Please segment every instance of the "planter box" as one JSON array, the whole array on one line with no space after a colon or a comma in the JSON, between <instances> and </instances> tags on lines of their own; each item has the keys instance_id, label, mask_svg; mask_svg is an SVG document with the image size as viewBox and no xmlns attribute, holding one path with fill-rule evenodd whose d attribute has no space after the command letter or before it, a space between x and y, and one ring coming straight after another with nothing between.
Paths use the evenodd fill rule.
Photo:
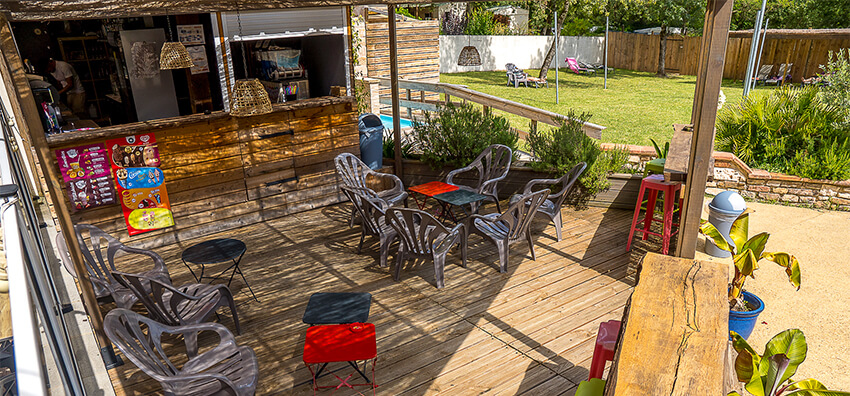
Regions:
<instances>
[{"instance_id":1,"label":"planter box","mask_svg":"<svg viewBox=\"0 0 850 396\"><path fill-rule=\"evenodd\" d=\"M633 209L638 195L642 174L612 174L609 178L611 185L610 189L599 194L593 199L588 202L588 206L601 207L609 207L621 209ZM455 168L446 167L434 171L429 165L417 160L403 159L403 166L404 175L402 179L405 186L413 186L437 180L444 181L448 173ZM528 167L518 166L512 168L505 179L499 183L498 188L500 199L508 199L511 195L522 192L528 180L536 179L553 178L547 173L537 172ZM478 182L470 177L455 179L462 183L473 183ZM393 166L394 162L392 159L384 158L384 166ZM467 174L474 177L475 173L471 172Z\"/></svg>"}]
</instances>

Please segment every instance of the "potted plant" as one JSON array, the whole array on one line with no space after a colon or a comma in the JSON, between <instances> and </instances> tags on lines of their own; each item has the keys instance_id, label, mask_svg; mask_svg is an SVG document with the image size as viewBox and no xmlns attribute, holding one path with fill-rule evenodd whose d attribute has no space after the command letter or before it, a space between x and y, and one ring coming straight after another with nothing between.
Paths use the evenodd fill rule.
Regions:
<instances>
[{"instance_id":1,"label":"potted plant","mask_svg":"<svg viewBox=\"0 0 850 396\"><path fill-rule=\"evenodd\" d=\"M763 301L755 295L743 290L745 281L748 276L754 278L754 272L759 268L758 262L763 259L772 261L784 268L790 282L799 290L801 282L801 274L798 261L793 255L783 252L765 252L764 250L770 235L764 231L747 240L749 214L753 210L746 210L734 221L729 234L731 241L727 240L710 222L703 221L700 227L700 232L715 243L718 248L731 252L734 266L734 276L728 292L730 311L729 328L746 339L751 334L759 315L765 307Z\"/></svg>"},{"instance_id":2,"label":"potted plant","mask_svg":"<svg viewBox=\"0 0 850 396\"><path fill-rule=\"evenodd\" d=\"M735 369L739 381L746 384L745 390L754 396L790 396L794 395L803 396L833 396L850 395L850 392L828 390L822 383L814 379L808 379L796 382L790 379L796 372L799 365L805 360L807 353L807 344L803 332L798 329L790 329L777 334L765 345L764 354L760 355L747 343L745 339L736 333L732 331L733 346L738 353L735 363ZM732 391L727 396L741 396L738 392Z\"/></svg>"}]
</instances>

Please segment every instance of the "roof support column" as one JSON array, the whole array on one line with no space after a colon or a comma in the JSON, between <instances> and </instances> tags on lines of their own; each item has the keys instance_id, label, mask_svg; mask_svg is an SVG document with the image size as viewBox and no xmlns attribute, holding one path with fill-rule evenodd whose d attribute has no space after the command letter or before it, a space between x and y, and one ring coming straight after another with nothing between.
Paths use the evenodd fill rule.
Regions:
<instances>
[{"instance_id":1,"label":"roof support column","mask_svg":"<svg viewBox=\"0 0 850 396\"><path fill-rule=\"evenodd\" d=\"M684 202L681 212L680 229L676 255L680 257L694 258L709 166L713 150L715 125L718 99L723 72L729 27L734 0L708 0L699 60L699 65L692 114L694 129L690 152L687 174L684 191Z\"/></svg>"},{"instance_id":2,"label":"roof support column","mask_svg":"<svg viewBox=\"0 0 850 396\"><path fill-rule=\"evenodd\" d=\"M400 110L399 79L398 68L396 19L395 4L388 4L388 19L390 62L391 95L392 105L393 127L395 174L402 178L403 172L401 144Z\"/></svg>"}]
</instances>

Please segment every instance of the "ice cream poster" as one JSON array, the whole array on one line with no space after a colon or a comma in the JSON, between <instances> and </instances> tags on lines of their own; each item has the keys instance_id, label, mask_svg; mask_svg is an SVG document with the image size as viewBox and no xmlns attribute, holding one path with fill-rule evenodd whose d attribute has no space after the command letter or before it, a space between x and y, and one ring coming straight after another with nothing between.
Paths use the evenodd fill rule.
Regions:
<instances>
[{"instance_id":1,"label":"ice cream poster","mask_svg":"<svg viewBox=\"0 0 850 396\"><path fill-rule=\"evenodd\" d=\"M153 133L108 140L106 144L108 151L111 172L116 182L117 195L121 205L129 235L134 235L174 225L173 217L164 183L165 179L163 171L159 168L160 160L155 137Z\"/></svg>"},{"instance_id":2,"label":"ice cream poster","mask_svg":"<svg viewBox=\"0 0 850 396\"><path fill-rule=\"evenodd\" d=\"M72 207L75 211L117 203L116 198L110 174L109 156L103 144L88 145L56 150L55 154Z\"/></svg>"}]
</instances>

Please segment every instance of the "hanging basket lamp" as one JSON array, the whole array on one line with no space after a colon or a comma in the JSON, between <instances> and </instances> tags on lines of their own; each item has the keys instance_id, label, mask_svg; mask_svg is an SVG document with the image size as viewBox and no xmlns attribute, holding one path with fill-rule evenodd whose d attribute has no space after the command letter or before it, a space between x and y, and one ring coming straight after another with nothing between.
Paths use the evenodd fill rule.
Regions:
<instances>
[{"instance_id":1,"label":"hanging basket lamp","mask_svg":"<svg viewBox=\"0 0 850 396\"><path fill-rule=\"evenodd\" d=\"M238 117L242 117L265 114L272 112L272 105L268 93L262 84L258 79L240 79L235 82L233 93L230 103L230 115Z\"/></svg>"},{"instance_id":2,"label":"hanging basket lamp","mask_svg":"<svg viewBox=\"0 0 850 396\"><path fill-rule=\"evenodd\" d=\"M482 64L480 54L475 46L468 45L463 48L458 58L457 63L460 66L479 66Z\"/></svg>"},{"instance_id":3,"label":"hanging basket lamp","mask_svg":"<svg viewBox=\"0 0 850 396\"><path fill-rule=\"evenodd\" d=\"M183 44L179 42L164 42L160 55L160 69L163 70L187 68L193 67L194 64L187 50Z\"/></svg>"}]
</instances>

